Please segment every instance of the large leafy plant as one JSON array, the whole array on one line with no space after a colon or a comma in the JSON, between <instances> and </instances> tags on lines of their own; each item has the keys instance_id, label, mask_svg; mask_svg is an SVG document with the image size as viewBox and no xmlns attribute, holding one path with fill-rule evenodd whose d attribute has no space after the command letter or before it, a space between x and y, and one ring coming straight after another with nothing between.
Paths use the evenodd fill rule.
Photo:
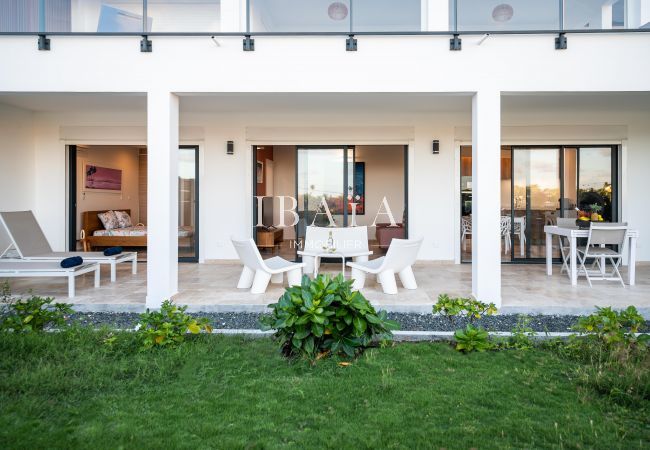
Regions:
<instances>
[{"instance_id":1,"label":"large leafy plant","mask_svg":"<svg viewBox=\"0 0 650 450\"><path fill-rule=\"evenodd\" d=\"M330 354L342 354L352 357L370 344L373 339L388 340L392 339L392 331L399 327L397 322L389 320L385 311L377 311L359 291L352 291L352 280L346 281L342 274L333 279L327 275L320 275L312 281L305 275L300 286L288 287L277 303L269 305L273 314L260 318L260 325L263 330L276 330L275 335L280 341L285 356L304 356L312 360Z\"/></svg>"},{"instance_id":2,"label":"large leafy plant","mask_svg":"<svg viewBox=\"0 0 650 450\"><path fill-rule=\"evenodd\" d=\"M13 298L8 284L5 282L0 290L0 299L6 306L0 325L0 329L5 331L22 332L42 331L47 327L61 327L65 325L67 316L73 313L70 304L60 303L55 303L54 298L48 297L45 298L33 295L27 298Z\"/></svg>"},{"instance_id":3,"label":"large leafy plant","mask_svg":"<svg viewBox=\"0 0 650 450\"><path fill-rule=\"evenodd\" d=\"M145 350L154 347L176 346L184 341L187 334L197 334L203 331L212 332L212 328L207 318L195 318L185 313L187 306L178 306L169 300L165 300L161 306L160 311L150 311L149 309L144 313L140 315L140 321L136 326L136 333L142 349Z\"/></svg>"},{"instance_id":4,"label":"large leafy plant","mask_svg":"<svg viewBox=\"0 0 650 450\"><path fill-rule=\"evenodd\" d=\"M456 350L466 353L469 353L475 351L482 352L491 349L493 346L489 339L488 332L480 327L476 327L468 323L465 329L455 330L454 337L456 341Z\"/></svg>"}]
</instances>

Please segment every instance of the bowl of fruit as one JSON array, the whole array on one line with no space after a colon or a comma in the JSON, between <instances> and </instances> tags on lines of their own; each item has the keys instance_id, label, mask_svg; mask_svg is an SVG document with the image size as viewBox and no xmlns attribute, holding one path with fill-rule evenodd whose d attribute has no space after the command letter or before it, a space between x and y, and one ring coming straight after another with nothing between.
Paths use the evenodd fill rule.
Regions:
<instances>
[{"instance_id":1,"label":"bowl of fruit","mask_svg":"<svg viewBox=\"0 0 650 450\"><path fill-rule=\"evenodd\" d=\"M604 220L601 214L603 207L597 204L589 205L589 211L585 211L577 210L578 216L576 220L576 225L580 228L586 229L590 227L592 222L603 222Z\"/></svg>"}]
</instances>

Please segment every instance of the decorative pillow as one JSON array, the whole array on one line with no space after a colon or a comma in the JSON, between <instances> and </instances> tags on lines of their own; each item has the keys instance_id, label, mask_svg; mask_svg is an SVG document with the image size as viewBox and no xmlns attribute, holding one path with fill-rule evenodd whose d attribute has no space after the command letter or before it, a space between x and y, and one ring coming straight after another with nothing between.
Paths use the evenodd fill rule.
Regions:
<instances>
[{"instance_id":1,"label":"decorative pillow","mask_svg":"<svg viewBox=\"0 0 650 450\"><path fill-rule=\"evenodd\" d=\"M133 226L131 218L129 214L125 211L114 211L115 214L117 219L119 229L120 228L126 228L131 227Z\"/></svg>"},{"instance_id":2,"label":"decorative pillow","mask_svg":"<svg viewBox=\"0 0 650 450\"><path fill-rule=\"evenodd\" d=\"M119 227L119 223L116 215L114 211L110 210L103 213L98 213L98 217L106 230L111 230Z\"/></svg>"}]
</instances>

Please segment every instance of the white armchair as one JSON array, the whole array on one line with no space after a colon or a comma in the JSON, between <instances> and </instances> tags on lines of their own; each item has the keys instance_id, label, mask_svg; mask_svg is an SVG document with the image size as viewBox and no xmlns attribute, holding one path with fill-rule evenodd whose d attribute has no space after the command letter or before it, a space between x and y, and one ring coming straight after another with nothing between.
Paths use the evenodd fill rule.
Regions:
<instances>
[{"instance_id":1,"label":"white armchair","mask_svg":"<svg viewBox=\"0 0 650 450\"><path fill-rule=\"evenodd\" d=\"M238 283L237 288L242 289L251 289L251 293L256 294L260 294L265 292L269 282L282 284L283 280L283 274L287 272L287 281L290 286L300 285L301 282L303 263L294 263L286 260L278 256L265 260L263 260L259 252L253 239L237 240L230 238L237 253L244 266Z\"/></svg>"},{"instance_id":2,"label":"white armchair","mask_svg":"<svg viewBox=\"0 0 650 450\"><path fill-rule=\"evenodd\" d=\"M368 261L348 262L347 266L351 267L352 271L351 276L354 280L353 289L359 290L364 287L367 274L375 274L377 277L377 282L380 283L385 294L397 294L397 287L395 277L397 273L404 288L409 289L417 289L417 284L411 267L415 263L423 238L410 240L406 239L393 239L387 252L386 256L374 260Z\"/></svg>"}]
</instances>

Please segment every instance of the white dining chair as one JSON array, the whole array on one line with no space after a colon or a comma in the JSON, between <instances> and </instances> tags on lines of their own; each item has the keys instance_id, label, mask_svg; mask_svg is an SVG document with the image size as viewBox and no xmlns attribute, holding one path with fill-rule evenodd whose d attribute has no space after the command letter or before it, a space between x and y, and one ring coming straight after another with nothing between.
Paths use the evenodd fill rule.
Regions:
<instances>
[{"instance_id":1,"label":"white dining chair","mask_svg":"<svg viewBox=\"0 0 650 450\"><path fill-rule=\"evenodd\" d=\"M625 284L619 270L623 257L622 251L627 235L628 228L627 223L607 223L599 224L592 222L589 230L589 234L586 247L578 249L577 253L580 266L579 275L585 275L591 287L593 280L598 280L619 281L624 288ZM594 259L597 267L596 271L587 269L585 265L588 259ZM606 262L609 260L612 266L611 274L606 272ZM615 250L606 246L615 246Z\"/></svg>"},{"instance_id":2,"label":"white dining chair","mask_svg":"<svg viewBox=\"0 0 650 450\"><path fill-rule=\"evenodd\" d=\"M561 253L562 267L560 273L569 272L569 268L570 248L570 243L567 237L562 236L558 236L560 253ZM575 227L575 219L569 218L557 218L557 223L556 223L558 227L567 228Z\"/></svg>"},{"instance_id":3,"label":"white dining chair","mask_svg":"<svg viewBox=\"0 0 650 450\"><path fill-rule=\"evenodd\" d=\"M501 216L500 229L500 233L501 237L504 241L505 250L505 254L508 254L511 246L511 216Z\"/></svg>"},{"instance_id":4,"label":"white dining chair","mask_svg":"<svg viewBox=\"0 0 650 450\"><path fill-rule=\"evenodd\" d=\"M462 234L461 238L463 251L466 251L466 242L467 236L472 236L472 225L471 216L462 216L461 221L461 226Z\"/></svg>"}]
</instances>

